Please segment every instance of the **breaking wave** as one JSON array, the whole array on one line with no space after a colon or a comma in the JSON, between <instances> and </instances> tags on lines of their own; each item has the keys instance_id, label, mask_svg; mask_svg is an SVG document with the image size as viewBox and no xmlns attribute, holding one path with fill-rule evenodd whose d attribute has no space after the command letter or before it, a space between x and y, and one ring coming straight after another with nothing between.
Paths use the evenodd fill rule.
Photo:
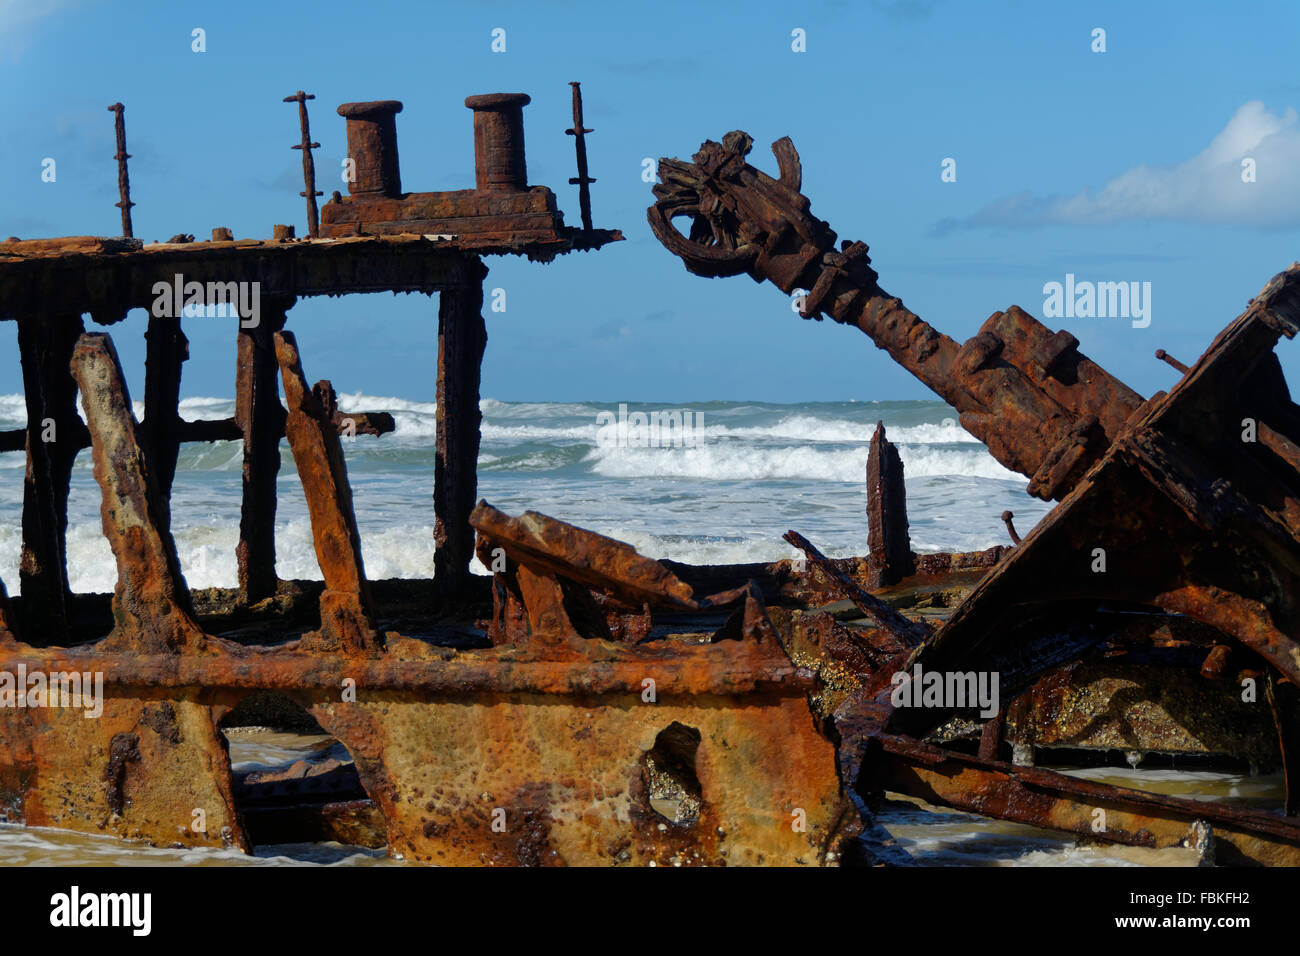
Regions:
<instances>
[{"instance_id":1,"label":"breaking wave","mask_svg":"<svg viewBox=\"0 0 1300 956\"><path fill-rule=\"evenodd\" d=\"M689 447L607 447L598 443L597 414L619 411L619 403L513 403L484 398L478 492L499 507L514 513L531 508L632 543L648 556L698 563L764 562L792 555L780 534L795 526L833 557L866 552L864 480L869 441L880 419L904 461L913 548L920 550L975 550L1008 540L998 515L1010 507L1023 534L1048 507L1024 494L1025 479L1001 466L958 424L952 408L935 401L779 404L725 402L667 405L628 402L628 411L688 411L701 416ZM397 429L383 438L360 436L343 443L368 575L373 578L428 577L433 567L432 494L436 430L436 403L357 392L338 396L344 411L389 411ZM242 441L183 445L173 488L173 532L182 568L191 587L233 586L242 489ZM89 454L75 461L69 503L68 557L71 583L75 591L109 591L115 581L114 561L101 531L100 492L93 478ZM320 578L303 496L288 443L282 443L277 519L277 569L282 578ZM17 591L25 453L0 453L0 578ZM187 420L228 418L234 414L234 400L220 397L183 398L179 412ZM23 395L0 395L0 430L24 427L26 413Z\"/></svg>"}]
</instances>

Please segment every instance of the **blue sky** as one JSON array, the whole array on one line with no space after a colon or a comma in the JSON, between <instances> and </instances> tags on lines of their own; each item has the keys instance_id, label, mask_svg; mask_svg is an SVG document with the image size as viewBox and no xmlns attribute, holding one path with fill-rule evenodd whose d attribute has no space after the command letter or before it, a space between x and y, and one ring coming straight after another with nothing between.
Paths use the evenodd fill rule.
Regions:
<instances>
[{"instance_id":1,"label":"blue sky","mask_svg":"<svg viewBox=\"0 0 1300 956\"><path fill-rule=\"evenodd\" d=\"M417 192L473 186L470 93L524 91L533 97L524 114L530 182L552 187L570 223L578 220L567 81L583 82L596 225L623 229L628 241L545 265L490 256L487 287L506 289L507 312L489 313L483 395L505 400L694 401L717 399L788 401L923 398L930 394L854 329L801 321L771 284L693 277L651 237L643 212L653 196L641 176L644 157L690 156L703 140L743 128L756 139L751 163L775 172L767 143L790 134L804 161L804 191L841 237L867 241L883 287L944 332L962 341L991 313L1015 303L1042 318L1045 283L1062 280L1151 282L1151 325L1137 330L1124 318L1047 319L1072 330L1089 356L1145 394L1171 386L1176 374L1151 356L1161 346L1189 364L1271 276L1296 260L1300 205L1300 86L1290 54L1300 36L1300 4L944 2L702 3L243 3L0 1L0 86L6 130L0 141L0 173L9 186L0 215L0 235L116 234L118 223L111 102L125 102L136 235L148 241L229 226L237 237L269 237L274 222L293 222L305 233L296 108L280 99L301 88L317 95L311 106L318 176L328 195L346 147L338 103L392 97L406 104L397 121L403 186ZM432 399L437 302L417 295L302 300L289 316L310 378L330 378L340 391ZM184 395L232 395L234 320L190 319ZM136 399L143 384L143 312L112 329ZM0 392L21 391L12 323L3 323ZM1256 182L1241 182L1241 159L1256 159ZM506 53L491 52L492 29L506 30ZM56 159L57 181L41 182L43 158ZM191 51L191 30L206 30L206 53ZM941 181L941 162L956 159L957 182ZM806 52L791 51L793 29L806 31ZM1105 29L1106 52L1092 52L1094 28ZM1280 351L1289 375L1299 366L1285 342Z\"/></svg>"}]
</instances>

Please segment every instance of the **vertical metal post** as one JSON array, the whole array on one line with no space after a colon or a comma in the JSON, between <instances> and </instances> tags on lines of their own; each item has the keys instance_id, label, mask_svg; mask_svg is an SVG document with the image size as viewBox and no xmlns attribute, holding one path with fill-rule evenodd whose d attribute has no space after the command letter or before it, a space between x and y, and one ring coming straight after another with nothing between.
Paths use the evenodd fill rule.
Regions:
<instances>
[{"instance_id":1,"label":"vertical metal post","mask_svg":"<svg viewBox=\"0 0 1300 956\"><path fill-rule=\"evenodd\" d=\"M64 643L67 638L69 589L66 556L67 506L72 465L87 433L76 411L77 388L70 365L83 325L80 315L26 316L18 320L18 338L27 410L27 460L22 517L22 545L20 569L24 639L37 646Z\"/></svg>"},{"instance_id":2,"label":"vertical metal post","mask_svg":"<svg viewBox=\"0 0 1300 956\"><path fill-rule=\"evenodd\" d=\"M300 195L306 197L309 233L311 238L317 238L319 231L319 217L316 197L324 194L315 188L314 160L311 154L311 149L318 148L320 144L312 141L310 136L308 112L305 101L316 98L300 90L296 93L283 99L284 102L298 102L301 133L301 143L292 145L293 149L302 150L302 159L305 189Z\"/></svg>"},{"instance_id":3,"label":"vertical metal post","mask_svg":"<svg viewBox=\"0 0 1300 956\"><path fill-rule=\"evenodd\" d=\"M573 128L566 130L566 134L575 136L578 176L569 179L569 183L579 185L580 214L584 231L590 232L593 227L592 223L589 185L597 180L588 176L588 162L585 141L585 134L595 131L584 127L580 82L571 81L572 92Z\"/></svg>"},{"instance_id":4,"label":"vertical metal post","mask_svg":"<svg viewBox=\"0 0 1300 956\"><path fill-rule=\"evenodd\" d=\"M145 413L139 429L139 441L144 453L158 499L155 504L160 530L170 532L170 496L175 473L180 441L179 395L183 363L189 358L188 341L180 326L180 317L156 316L150 315L146 331L146 362L144 400Z\"/></svg>"},{"instance_id":5,"label":"vertical metal post","mask_svg":"<svg viewBox=\"0 0 1300 956\"><path fill-rule=\"evenodd\" d=\"M474 532L468 520L477 498L477 461L479 449L481 416L479 408L481 365L488 335L482 314L483 280L488 272L477 257L469 257L466 284L439 291L435 482L434 493L435 529L434 588L441 600L453 597L466 583L473 554Z\"/></svg>"},{"instance_id":6,"label":"vertical metal post","mask_svg":"<svg viewBox=\"0 0 1300 956\"><path fill-rule=\"evenodd\" d=\"M284 426L284 410L279 401L278 384L279 368L275 353L274 334L283 328L287 311L294 300L267 299L262 302L261 322L255 327L238 329L237 340L236 420L243 434L243 495L240 526L240 538L236 551L240 602L250 606L275 594L278 583L275 567L274 524L277 504L276 479L280 464L279 446Z\"/></svg>"},{"instance_id":7,"label":"vertical metal post","mask_svg":"<svg viewBox=\"0 0 1300 956\"><path fill-rule=\"evenodd\" d=\"M118 181L120 200L116 205L121 212L122 236L129 238L133 237L132 219L130 210L135 205L130 199L130 193L127 161L130 157L126 150L124 118L124 105L119 102L109 106L108 111L115 113L115 127L117 151L115 155L118 165Z\"/></svg>"}]
</instances>

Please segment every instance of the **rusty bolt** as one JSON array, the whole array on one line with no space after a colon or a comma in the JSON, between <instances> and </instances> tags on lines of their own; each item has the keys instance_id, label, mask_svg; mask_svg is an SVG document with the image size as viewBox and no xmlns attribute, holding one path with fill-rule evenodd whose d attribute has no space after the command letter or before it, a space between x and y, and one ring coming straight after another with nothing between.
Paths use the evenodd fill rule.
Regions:
<instances>
[{"instance_id":1,"label":"rusty bolt","mask_svg":"<svg viewBox=\"0 0 1300 956\"><path fill-rule=\"evenodd\" d=\"M1187 366L1170 355L1164 349L1156 349L1155 356L1157 359L1165 362L1182 374L1186 374L1189 369Z\"/></svg>"},{"instance_id":2,"label":"rusty bolt","mask_svg":"<svg viewBox=\"0 0 1300 956\"><path fill-rule=\"evenodd\" d=\"M1013 525L1012 520L1014 516L1010 510L1007 510L1002 513L1001 517L1014 544L1019 545L1021 541L1020 537L1017 533Z\"/></svg>"}]
</instances>

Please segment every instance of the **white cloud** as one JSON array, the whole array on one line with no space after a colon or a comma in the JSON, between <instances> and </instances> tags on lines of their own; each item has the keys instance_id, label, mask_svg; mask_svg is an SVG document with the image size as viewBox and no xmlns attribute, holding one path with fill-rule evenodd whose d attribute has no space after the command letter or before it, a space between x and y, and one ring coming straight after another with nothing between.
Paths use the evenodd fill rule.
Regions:
<instances>
[{"instance_id":1,"label":"white cloud","mask_svg":"<svg viewBox=\"0 0 1300 956\"><path fill-rule=\"evenodd\" d=\"M40 20L49 18L81 4L84 0L0 0L0 57L15 59L25 50L33 24Z\"/></svg>"},{"instance_id":2,"label":"white cloud","mask_svg":"<svg viewBox=\"0 0 1300 956\"><path fill-rule=\"evenodd\" d=\"M967 217L938 223L937 232L964 227L1032 227L1048 225L1105 225L1122 221L1162 221L1280 227L1300 225L1300 118L1293 107L1280 114L1271 113L1261 101L1250 101L1241 106L1204 151L1175 166L1137 166L1113 178L1095 192L1087 188L1071 196L1023 193L994 201ZM1243 182L1243 159L1254 159L1256 182Z\"/></svg>"}]
</instances>

